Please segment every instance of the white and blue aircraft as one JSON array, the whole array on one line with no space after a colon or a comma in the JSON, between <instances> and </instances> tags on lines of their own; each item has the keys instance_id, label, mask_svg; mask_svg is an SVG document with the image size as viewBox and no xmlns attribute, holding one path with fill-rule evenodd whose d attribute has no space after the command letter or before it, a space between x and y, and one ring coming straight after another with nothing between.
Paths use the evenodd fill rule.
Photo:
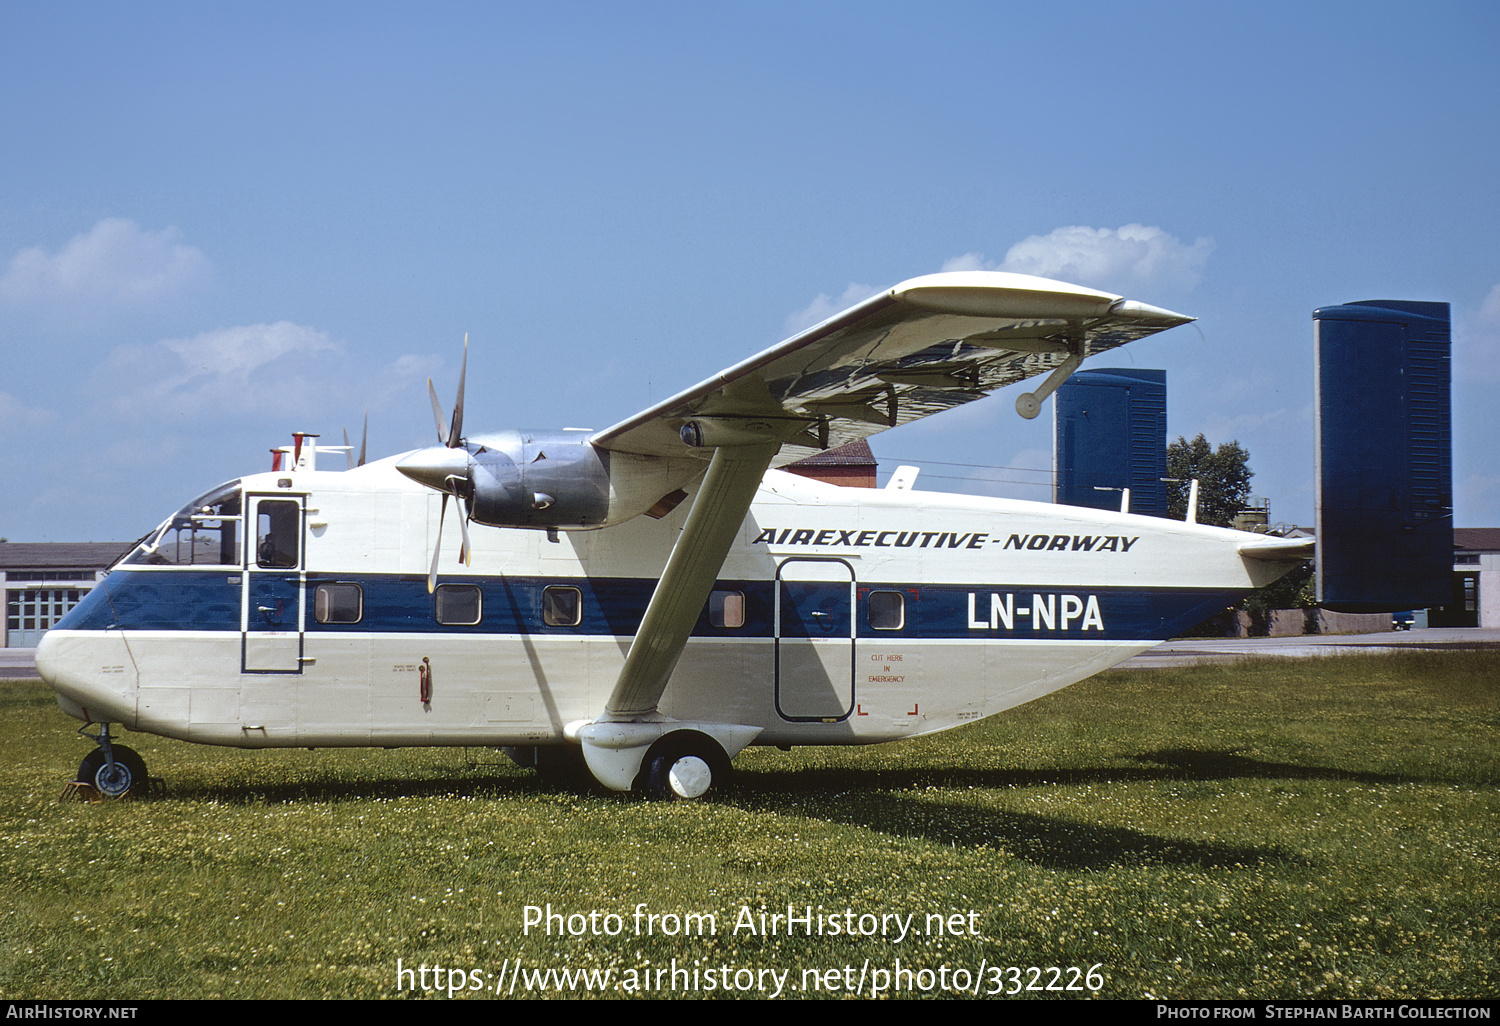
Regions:
<instances>
[{"instance_id":1,"label":"white and blue aircraft","mask_svg":"<svg viewBox=\"0 0 1500 1026\"><path fill-rule=\"evenodd\" d=\"M605 431L463 433L463 378L449 423L433 391L440 445L334 473L316 469L316 445L302 444L288 469L248 475L196 497L156 528L40 643L36 665L68 714L101 727L79 778L114 796L144 789L147 769L138 755L112 739L109 724L199 743L241 747L496 746L539 768L579 756L606 787L680 799L704 795L746 746L869 744L929 734L1001 712L1078 681L1152 647L1296 567L1311 554L1309 543L1127 513L911 490L909 472L884 490L834 487L773 468L985 396L997 388L1049 371L1045 384L1016 401L1026 418L1087 357L1192 319L1092 289L1016 274L965 271L912 278ZM444 531L460 559L441 566ZM445 519L450 497L458 500L457 531Z\"/></svg>"}]
</instances>

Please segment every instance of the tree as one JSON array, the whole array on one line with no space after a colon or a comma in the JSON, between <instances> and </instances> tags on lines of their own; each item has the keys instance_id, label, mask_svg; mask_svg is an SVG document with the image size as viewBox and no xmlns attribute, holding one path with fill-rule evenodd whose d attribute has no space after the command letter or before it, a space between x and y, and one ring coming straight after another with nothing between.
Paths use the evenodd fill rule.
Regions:
<instances>
[{"instance_id":1,"label":"tree","mask_svg":"<svg viewBox=\"0 0 1500 1026\"><path fill-rule=\"evenodd\" d=\"M1252 472L1248 465L1248 452L1236 441L1221 444L1214 450L1202 433L1190 442L1181 436L1166 448L1167 477L1178 480L1167 483L1168 517L1181 520L1185 518L1190 481L1195 478L1199 481L1197 523L1230 527L1235 516L1249 503Z\"/></svg>"}]
</instances>

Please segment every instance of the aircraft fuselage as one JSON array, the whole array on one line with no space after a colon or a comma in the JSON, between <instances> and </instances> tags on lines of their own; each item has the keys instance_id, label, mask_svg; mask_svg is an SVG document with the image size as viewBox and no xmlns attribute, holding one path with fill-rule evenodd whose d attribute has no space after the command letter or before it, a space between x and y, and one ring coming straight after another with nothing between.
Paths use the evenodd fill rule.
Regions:
<instances>
[{"instance_id":1,"label":"aircraft fuselage","mask_svg":"<svg viewBox=\"0 0 1500 1026\"><path fill-rule=\"evenodd\" d=\"M428 561L438 540L440 495L396 472L396 457L344 473L297 471L251 475L217 493L224 503L170 524L110 574L41 642L37 667L72 716L195 742L235 746L564 746L603 709L687 513L687 501L661 519L640 517L596 530L474 529L471 566L458 564L458 526L449 518L436 592L428 592ZM658 708L663 718L753 726L758 745L859 744L889 741L943 730L1029 702L1152 647L1298 565L1242 558L1243 533L1151 517L1048 504L926 492L839 488L773 470L766 475Z\"/></svg>"}]
</instances>

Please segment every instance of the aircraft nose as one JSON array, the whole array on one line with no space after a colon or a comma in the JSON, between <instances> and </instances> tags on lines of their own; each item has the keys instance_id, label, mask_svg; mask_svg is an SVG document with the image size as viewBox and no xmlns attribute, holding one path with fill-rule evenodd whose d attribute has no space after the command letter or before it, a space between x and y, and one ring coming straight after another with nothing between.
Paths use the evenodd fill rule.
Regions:
<instances>
[{"instance_id":1,"label":"aircraft nose","mask_svg":"<svg viewBox=\"0 0 1500 1026\"><path fill-rule=\"evenodd\" d=\"M57 645L56 638L49 638L50 632L43 634L36 648L34 659L38 674L46 684L52 685L59 675L55 655Z\"/></svg>"},{"instance_id":2,"label":"aircraft nose","mask_svg":"<svg viewBox=\"0 0 1500 1026\"><path fill-rule=\"evenodd\" d=\"M448 482L449 477L467 478L469 455L464 448L431 447L414 453L396 463L396 469L412 480L440 492L452 492Z\"/></svg>"}]
</instances>

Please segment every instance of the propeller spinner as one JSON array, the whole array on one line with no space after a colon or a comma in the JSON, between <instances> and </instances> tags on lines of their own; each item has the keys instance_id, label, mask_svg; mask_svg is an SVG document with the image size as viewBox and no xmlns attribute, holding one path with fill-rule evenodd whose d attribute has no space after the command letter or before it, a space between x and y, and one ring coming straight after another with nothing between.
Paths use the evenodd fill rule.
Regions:
<instances>
[{"instance_id":1,"label":"propeller spinner","mask_svg":"<svg viewBox=\"0 0 1500 1026\"><path fill-rule=\"evenodd\" d=\"M445 439L443 411L432 380L428 378L428 389L436 421L439 445L420 450L403 459L396 465L396 469L414 481L442 493L443 497L440 513L439 530L428 579L429 594L435 590L442 531L449 497L453 496L460 501L460 526L462 537L460 560L464 565L469 565L471 549L467 523L471 512L468 502L472 495L472 481L470 473L470 455L462 438L464 394L467 357L467 334L455 405Z\"/></svg>"}]
</instances>

